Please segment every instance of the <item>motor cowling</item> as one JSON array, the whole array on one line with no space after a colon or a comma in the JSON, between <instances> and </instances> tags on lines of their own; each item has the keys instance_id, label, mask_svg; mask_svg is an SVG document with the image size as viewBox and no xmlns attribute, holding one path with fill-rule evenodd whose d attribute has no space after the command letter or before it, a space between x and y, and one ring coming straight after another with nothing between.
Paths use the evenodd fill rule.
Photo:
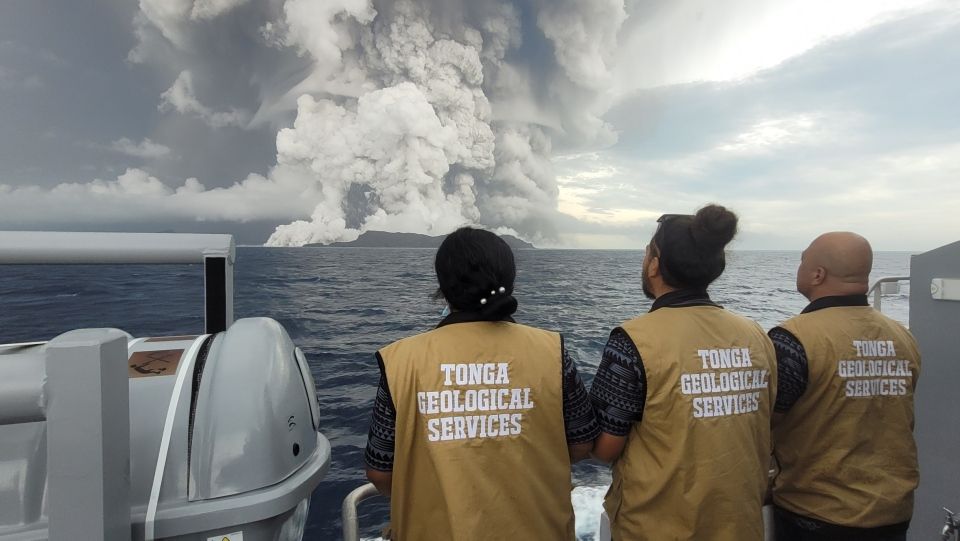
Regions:
<instances>
[{"instance_id":1,"label":"motor cowling","mask_svg":"<svg viewBox=\"0 0 960 541\"><path fill-rule=\"evenodd\" d=\"M280 324L268 317L236 320L227 330L213 335L134 338L112 329L73 331L92 344L101 333L105 340L127 340L126 376L129 392L129 517L133 539L194 539L218 536L248 540L291 540L301 539L311 493L330 466L330 443L317 430L318 409L313 379L304 357ZM12 471L17 483L0 481L0 502L16 503L0 514L0 538L48 538L49 500L47 431L56 425L46 418L48 351L61 337L48 343L0 349L0 366L15 367L17 376L0 386L0 403L18 406L0 424L0 471ZM124 473L126 464L111 463L103 467ZM97 392L96 388L83 388L78 392Z\"/></svg>"}]
</instances>

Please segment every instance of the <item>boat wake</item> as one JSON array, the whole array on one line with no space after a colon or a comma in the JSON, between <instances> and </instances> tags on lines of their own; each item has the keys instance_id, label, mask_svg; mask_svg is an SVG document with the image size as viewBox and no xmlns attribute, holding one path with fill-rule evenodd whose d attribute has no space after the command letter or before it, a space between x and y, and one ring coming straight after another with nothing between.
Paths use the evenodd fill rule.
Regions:
<instances>
[{"instance_id":1,"label":"boat wake","mask_svg":"<svg viewBox=\"0 0 960 541\"><path fill-rule=\"evenodd\" d=\"M604 486L580 486L573 489L571 497L576 519L576 533L578 541L594 541L598 532L603 499L608 487ZM365 538L361 541L385 541L380 537L375 538Z\"/></svg>"}]
</instances>

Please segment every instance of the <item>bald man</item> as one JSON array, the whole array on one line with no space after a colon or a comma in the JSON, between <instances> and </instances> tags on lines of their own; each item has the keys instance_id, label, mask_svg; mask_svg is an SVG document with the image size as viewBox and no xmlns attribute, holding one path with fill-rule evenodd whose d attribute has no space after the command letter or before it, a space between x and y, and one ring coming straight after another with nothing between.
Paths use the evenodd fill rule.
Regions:
<instances>
[{"instance_id":1,"label":"bald man","mask_svg":"<svg viewBox=\"0 0 960 541\"><path fill-rule=\"evenodd\" d=\"M913 432L913 396L921 364L916 341L903 326L873 309L866 300L873 253L867 239L850 232L832 232L820 236L803 252L797 274L797 290L811 302L802 313L768 332L775 345L778 363L778 387L772 433L777 470L772 489L777 541L852 540L905 540L913 507L913 494L918 482L918 464Z\"/></svg>"}]
</instances>

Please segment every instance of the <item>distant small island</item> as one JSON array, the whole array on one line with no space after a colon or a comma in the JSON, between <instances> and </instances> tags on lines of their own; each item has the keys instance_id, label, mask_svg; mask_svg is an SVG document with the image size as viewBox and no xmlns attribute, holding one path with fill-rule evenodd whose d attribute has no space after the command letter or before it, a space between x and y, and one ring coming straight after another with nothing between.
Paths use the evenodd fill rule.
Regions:
<instances>
[{"instance_id":1,"label":"distant small island","mask_svg":"<svg viewBox=\"0 0 960 541\"><path fill-rule=\"evenodd\" d=\"M328 245L320 244L307 244L306 247L353 247L376 248L438 248L445 236L434 236L412 233L400 233L376 231L368 231L361 234L356 240L347 242L336 242ZM514 250L536 249L535 246L516 237L509 235L501 235L502 239Z\"/></svg>"}]
</instances>

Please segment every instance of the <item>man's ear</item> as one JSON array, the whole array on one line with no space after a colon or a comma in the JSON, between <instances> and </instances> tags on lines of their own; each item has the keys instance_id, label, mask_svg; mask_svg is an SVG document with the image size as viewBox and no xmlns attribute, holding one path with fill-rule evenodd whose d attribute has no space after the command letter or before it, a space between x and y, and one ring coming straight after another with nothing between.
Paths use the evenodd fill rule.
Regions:
<instances>
[{"instance_id":1,"label":"man's ear","mask_svg":"<svg viewBox=\"0 0 960 541\"><path fill-rule=\"evenodd\" d=\"M827 271L823 266L818 266L815 270L812 277L812 285L816 285L815 286L823 284L827 277Z\"/></svg>"},{"instance_id":2,"label":"man's ear","mask_svg":"<svg viewBox=\"0 0 960 541\"><path fill-rule=\"evenodd\" d=\"M659 277L660 273L659 269L660 261L658 256L652 256L649 260L648 268L647 272L649 277Z\"/></svg>"}]
</instances>

